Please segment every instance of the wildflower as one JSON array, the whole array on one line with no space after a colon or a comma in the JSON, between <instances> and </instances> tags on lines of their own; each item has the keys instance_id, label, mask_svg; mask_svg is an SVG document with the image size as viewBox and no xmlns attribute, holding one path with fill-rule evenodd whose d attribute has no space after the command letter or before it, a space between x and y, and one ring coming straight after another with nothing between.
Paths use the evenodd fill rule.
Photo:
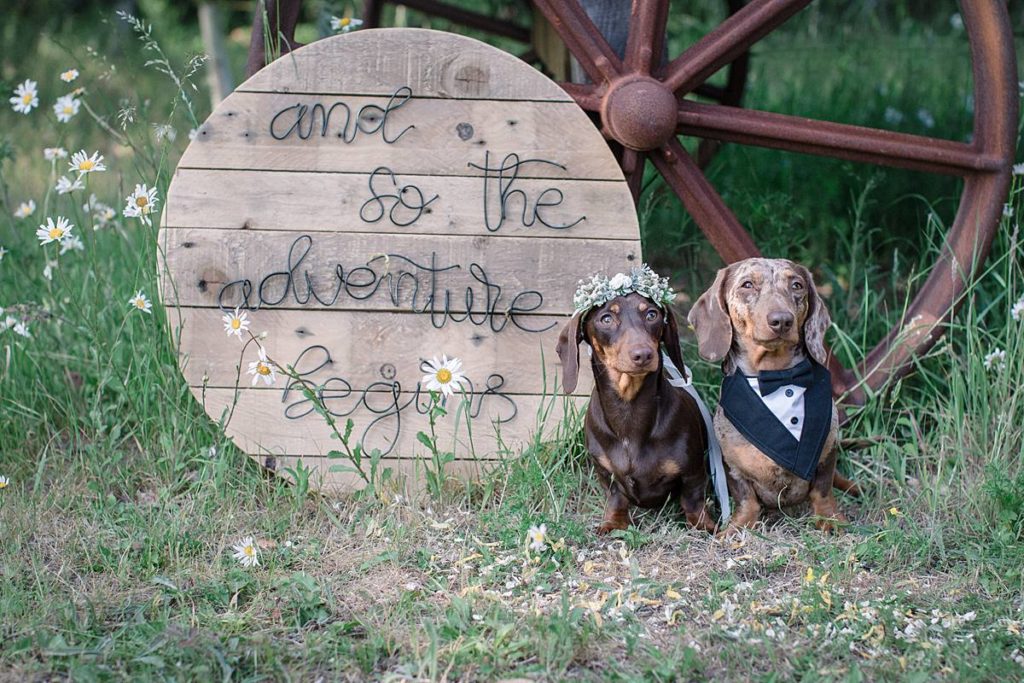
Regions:
<instances>
[{"instance_id":1,"label":"wildflower","mask_svg":"<svg viewBox=\"0 0 1024 683\"><path fill-rule=\"evenodd\" d=\"M812 567L808 567L804 579L805 583L809 584L814 582L815 576L814 571Z\"/></svg>"},{"instance_id":2,"label":"wildflower","mask_svg":"<svg viewBox=\"0 0 1024 683\"><path fill-rule=\"evenodd\" d=\"M16 321L12 328L15 333L21 336L26 338L30 338L31 336L26 323L23 321Z\"/></svg>"},{"instance_id":3,"label":"wildflower","mask_svg":"<svg viewBox=\"0 0 1024 683\"><path fill-rule=\"evenodd\" d=\"M129 305L143 312L151 314L152 304L141 289L136 292L134 296L129 299Z\"/></svg>"},{"instance_id":4,"label":"wildflower","mask_svg":"<svg viewBox=\"0 0 1024 683\"><path fill-rule=\"evenodd\" d=\"M53 277L53 271L59 264L57 260L53 260L47 259L46 263L43 270L43 276L47 281L52 281Z\"/></svg>"},{"instance_id":5,"label":"wildflower","mask_svg":"<svg viewBox=\"0 0 1024 683\"><path fill-rule=\"evenodd\" d=\"M22 219L29 217L35 212L36 206L35 202L31 199L26 202L21 202L13 214L15 218Z\"/></svg>"},{"instance_id":6,"label":"wildflower","mask_svg":"<svg viewBox=\"0 0 1024 683\"><path fill-rule=\"evenodd\" d=\"M1012 171L1013 175L1018 176L1024 175L1024 163L1013 164Z\"/></svg>"},{"instance_id":7,"label":"wildflower","mask_svg":"<svg viewBox=\"0 0 1024 683\"><path fill-rule=\"evenodd\" d=\"M81 105L80 101L72 95L66 95L57 99L53 107L53 109L59 122L66 123L78 113Z\"/></svg>"},{"instance_id":8,"label":"wildflower","mask_svg":"<svg viewBox=\"0 0 1024 683\"><path fill-rule=\"evenodd\" d=\"M233 546L234 553L233 557L244 567L251 567L259 565L258 554L258 549L252 537L245 537L237 544Z\"/></svg>"},{"instance_id":9,"label":"wildflower","mask_svg":"<svg viewBox=\"0 0 1024 683\"><path fill-rule=\"evenodd\" d=\"M903 514L898 507L892 506L894 507L890 507L888 511L890 515L894 517L898 517L903 516Z\"/></svg>"},{"instance_id":10,"label":"wildflower","mask_svg":"<svg viewBox=\"0 0 1024 683\"><path fill-rule=\"evenodd\" d=\"M362 25L363 21L359 19L346 17L340 18L336 16L332 16L330 22L331 29L336 32L346 33Z\"/></svg>"},{"instance_id":11,"label":"wildflower","mask_svg":"<svg viewBox=\"0 0 1024 683\"><path fill-rule=\"evenodd\" d=\"M15 112L26 114L30 113L32 109L38 106L39 102L38 98L37 83L27 79L15 88L13 97L9 98Z\"/></svg>"},{"instance_id":12,"label":"wildflower","mask_svg":"<svg viewBox=\"0 0 1024 683\"><path fill-rule=\"evenodd\" d=\"M1008 203L1003 205L1002 216L1009 218L1014 215L1014 209L1012 205Z\"/></svg>"},{"instance_id":13,"label":"wildflower","mask_svg":"<svg viewBox=\"0 0 1024 683\"><path fill-rule=\"evenodd\" d=\"M983 362L986 370L990 370L994 367L998 370L1003 370L1007 367L1005 362L1006 354L1005 350L997 348L984 356Z\"/></svg>"},{"instance_id":14,"label":"wildflower","mask_svg":"<svg viewBox=\"0 0 1024 683\"><path fill-rule=\"evenodd\" d=\"M52 148L44 148L44 158L48 161L54 161L58 159L63 159L68 157L68 153L65 149L58 147Z\"/></svg>"},{"instance_id":15,"label":"wildflower","mask_svg":"<svg viewBox=\"0 0 1024 683\"><path fill-rule=\"evenodd\" d=\"M194 141L198 136L199 132L199 128L192 128L188 133L188 137L189 141Z\"/></svg>"},{"instance_id":16,"label":"wildflower","mask_svg":"<svg viewBox=\"0 0 1024 683\"><path fill-rule=\"evenodd\" d=\"M98 151L94 152L92 156L87 156L85 150L81 150L73 155L69 164L69 171L78 171L80 179L84 175L93 172L101 172L106 170L106 166L103 162L104 158Z\"/></svg>"},{"instance_id":17,"label":"wildflower","mask_svg":"<svg viewBox=\"0 0 1024 683\"><path fill-rule=\"evenodd\" d=\"M250 323L247 317L247 312L240 311L240 307L236 307L233 313L227 313L222 318L225 327L225 331L228 336L234 335L241 339L242 331L247 331Z\"/></svg>"},{"instance_id":18,"label":"wildflower","mask_svg":"<svg viewBox=\"0 0 1024 683\"><path fill-rule=\"evenodd\" d=\"M261 378L267 386L273 385L276 381L276 374L274 365L268 358L265 349L259 346L258 360L249 363L248 373L252 375L252 384L254 387Z\"/></svg>"},{"instance_id":19,"label":"wildflower","mask_svg":"<svg viewBox=\"0 0 1024 683\"><path fill-rule=\"evenodd\" d=\"M84 189L85 186L80 177L73 181L66 176L62 176L57 182L55 188L58 194L67 194L74 191Z\"/></svg>"},{"instance_id":20,"label":"wildflower","mask_svg":"<svg viewBox=\"0 0 1024 683\"><path fill-rule=\"evenodd\" d=\"M962 31L964 27L964 23L961 15L958 12L951 15L950 20L950 25L954 31Z\"/></svg>"},{"instance_id":21,"label":"wildflower","mask_svg":"<svg viewBox=\"0 0 1024 683\"><path fill-rule=\"evenodd\" d=\"M80 238L76 235L71 235L61 241L61 248L58 255L62 255L71 250L80 251L84 251L84 245Z\"/></svg>"},{"instance_id":22,"label":"wildflower","mask_svg":"<svg viewBox=\"0 0 1024 683\"><path fill-rule=\"evenodd\" d=\"M58 217L55 224L52 218L47 218L47 223L44 225L40 225L36 232L41 244L44 245L56 241L61 241L69 236L74 226L65 217Z\"/></svg>"},{"instance_id":23,"label":"wildflower","mask_svg":"<svg viewBox=\"0 0 1024 683\"><path fill-rule=\"evenodd\" d=\"M64 82L69 83L75 80L79 75L79 71L73 68L68 70L61 73L59 78Z\"/></svg>"},{"instance_id":24,"label":"wildflower","mask_svg":"<svg viewBox=\"0 0 1024 683\"><path fill-rule=\"evenodd\" d=\"M449 359L444 354L440 363L436 357L425 363L427 373L423 377L421 381L428 391L439 391L446 395L453 395L456 389L462 390L465 377L461 371L462 363L458 358Z\"/></svg>"},{"instance_id":25,"label":"wildflower","mask_svg":"<svg viewBox=\"0 0 1024 683\"><path fill-rule=\"evenodd\" d=\"M0 246L0 262L2 262L4 257L7 253L7 249L1 245ZM1 310L0 310L1 313L3 311Z\"/></svg>"},{"instance_id":26,"label":"wildflower","mask_svg":"<svg viewBox=\"0 0 1024 683\"><path fill-rule=\"evenodd\" d=\"M897 125L903 122L904 118L903 113L891 106L887 106L884 113L883 117L886 123L890 125Z\"/></svg>"},{"instance_id":27,"label":"wildflower","mask_svg":"<svg viewBox=\"0 0 1024 683\"><path fill-rule=\"evenodd\" d=\"M538 552L545 550L546 548L547 535L546 524L542 524L539 526L531 526L527 533L527 539L529 542L529 549Z\"/></svg>"},{"instance_id":28,"label":"wildflower","mask_svg":"<svg viewBox=\"0 0 1024 683\"><path fill-rule=\"evenodd\" d=\"M933 128L935 124L934 116L925 108L920 108L917 112L917 117L921 124L926 128Z\"/></svg>"},{"instance_id":29,"label":"wildflower","mask_svg":"<svg viewBox=\"0 0 1024 683\"><path fill-rule=\"evenodd\" d=\"M1020 321L1024 312L1024 295L1011 307L1010 315L1014 321Z\"/></svg>"},{"instance_id":30,"label":"wildflower","mask_svg":"<svg viewBox=\"0 0 1024 683\"><path fill-rule=\"evenodd\" d=\"M138 217L145 225L151 225L151 220L149 216L153 211L158 201L157 192L156 188L148 188L146 184L137 184L134 191L126 199L126 205L123 211L124 217Z\"/></svg>"},{"instance_id":31,"label":"wildflower","mask_svg":"<svg viewBox=\"0 0 1024 683\"><path fill-rule=\"evenodd\" d=\"M0 489L6 488L10 484L9 480L6 476L0 475Z\"/></svg>"}]
</instances>

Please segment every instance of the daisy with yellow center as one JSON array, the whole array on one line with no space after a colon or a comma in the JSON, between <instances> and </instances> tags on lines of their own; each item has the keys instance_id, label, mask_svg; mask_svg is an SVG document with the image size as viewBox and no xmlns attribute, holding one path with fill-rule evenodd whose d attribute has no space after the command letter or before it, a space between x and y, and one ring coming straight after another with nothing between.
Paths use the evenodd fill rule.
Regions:
<instances>
[{"instance_id":1,"label":"daisy with yellow center","mask_svg":"<svg viewBox=\"0 0 1024 683\"><path fill-rule=\"evenodd\" d=\"M252 386L255 386L261 379L267 387L273 385L276 381L276 374L274 365L268 358L265 349L261 346L258 353L258 360L249 363L248 373L252 376Z\"/></svg>"},{"instance_id":2,"label":"daisy with yellow center","mask_svg":"<svg viewBox=\"0 0 1024 683\"><path fill-rule=\"evenodd\" d=\"M346 33L357 28L363 24L362 20L354 18L332 16L330 22L331 27L333 31Z\"/></svg>"},{"instance_id":3,"label":"daisy with yellow center","mask_svg":"<svg viewBox=\"0 0 1024 683\"><path fill-rule=\"evenodd\" d=\"M65 217L58 217L56 222L51 218L47 218L47 223L38 227L36 235L42 245L57 241L61 241L69 236L74 226Z\"/></svg>"},{"instance_id":4,"label":"daisy with yellow center","mask_svg":"<svg viewBox=\"0 0 1024 683\"><path fill-rule=\"evenodd\" d=\"M105 171L104 157L97 151L90 156L86 154L85 150L81 150L73 155L69 164L69 171L78 172L80 178L84 175L89 173Z\"/></svg>"},{"instance_id":5,"label":"daisy with yellow center","mask_svg":"<svg viewBox=\"0 0 1024 683\"><path fill-rule=\"evenodd\" d=\"M250 322L247 317L247 313L236 308L233 313L227 313L222 318L225 327L225 331L228 336L236 335L240 340L243 332L248 330Z\"/></svg>"},{"instance_id":6,"label":"daisy with yellow center","mask_svg":"<svg viewBox=\"0 0 1024 683\"><path fill-rule=\"evenodd\" d=\"M26 218L35 213L36 205L34 201L30 199L26 202L21 202L13 214L15 218L22 219Z\"/></svg>"},{"instance_id":7,"label":"daisy with yellow center","mask_svg":"<svg viewBox=\"0 0 1024 683\"><path fill-rule=\"evenodd\" d=\"M253 537L245 537L233 546L234 553L233 556L243 567L250 567L259 566L259 561L258 556L259 552Z\"/></svg>"},{"instance_id":8,"label":"daisy with yellow center","mask_svg":"<svg viewBox=\"0 0 1024 683\"><path fill-rule=\"evenodd\" d=\"M67 158L68 153L65 149L58 147L54 148L44 148L44 158L48 161L52 162L61 159Z\"/></svg>"},{"instance_id":9,"label":"daisy with yellow center","mask_svg":"<svg viewBox=\"0 0 1024 683\"><path fill-rule=\"evenodd\" d=\"M136 292L134 296L129 299L129 305L136 309L151 315L152 308L152 304L141 289Z\"/></svg>"},{"instance_id":10,"label":"daisy with yellow center","mask_svg":"<svg viewBox=\"0 0 1024 683\"><path fill-rule=\"evenodd\" d=\"M0 475L0 489L3 489L9 486L9 479L5 476Z\"/></svg>"},{"instance_id":11,"label":"daisy with yellow center","mask_svg":"<svg viewBox=\"0 0 1024 683\"><path fill-rule=\"evenodd\" d=\"M539 526L531 526L527 534L527 540L529 544L529 549L536 552L543 551L547 546L546 523Z\"/></svg>"},{"instance_id":12,"label":"daisy with yellow center","mask_svg":"<svg viewBox=\"0 0 1024 683\"><path fill-rule=\"evenodd\" d=\"M157 192L156 188L148 188L146 184L137 184L134 190L126 199L126 205L123 211L124 216L138 218L146 225L151 225L150 213L153 213L158 202Z\"/></svg>"},{"instance_id":13,"label":"daisy with yellow center","mask_svg":"<svg viewBox=\"0 0 1024 683\"><path fill-rule=\"evenodd\" d=\"M57 99L53 107L54 112L59 122L66 123L79 112L81 102L72 95L66 95Z\"/></svg>"},{"instance_id":14,"label":"daisy with yellow center","mask_svg":"<svg viewBox=\"0 0 1024 683\"><path fill-rule=\"evenodd\" d=\"M60 74L60 79L64 82L69 83L75 80L79 75L79 70L72 68Z\"/></svg>"},{"instance_id":15,"label":"daisy with yellow center","mask_svg":"<svg viewBox=\"0 0 1024 683\"><path fill-rule=\"evenodd\" d=\"M32 109L38 106L39 102L38 98L37 83L31 80L26 80L17 86L12 97L9 100L15 112L26 114L30 113Z\"/></svg>"},{"instance_id":16,"label":"daisy with yellow center","mask_svg":"<svg viewBox=\"0 0 1024 683\"><path fill-rule=\"evenodd\" d=\"M423 371L427 373L422 377L421 384L429 391L438 391L447 396L453 395L455 391L463 389L463 384L465 377L461 370L462 362L457 358L448 359L444 354L440 362L435 356L432 361L428 361L423 364Z\"/></svg>"}]
</instances>

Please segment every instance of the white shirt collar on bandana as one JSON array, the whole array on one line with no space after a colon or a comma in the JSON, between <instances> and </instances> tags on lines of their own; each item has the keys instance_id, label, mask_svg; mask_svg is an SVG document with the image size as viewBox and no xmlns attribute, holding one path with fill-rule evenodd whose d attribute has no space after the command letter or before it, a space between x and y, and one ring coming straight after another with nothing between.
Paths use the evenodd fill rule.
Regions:
<instances>
[{"instance_id":1,"label":"white shirt collar on bandana","mask_svg":"<svg viewBox=\"0 0 1024 683\"><path fill-rule=\"evenodd\" d=\"M805 416L804 399L805 388L794 385L786 385L765 396L761 396L758 386L758 377L745 376L745 378L757 395L765 405L780 422L798 441L801 439Z\"/></svg>"}]
</instances>

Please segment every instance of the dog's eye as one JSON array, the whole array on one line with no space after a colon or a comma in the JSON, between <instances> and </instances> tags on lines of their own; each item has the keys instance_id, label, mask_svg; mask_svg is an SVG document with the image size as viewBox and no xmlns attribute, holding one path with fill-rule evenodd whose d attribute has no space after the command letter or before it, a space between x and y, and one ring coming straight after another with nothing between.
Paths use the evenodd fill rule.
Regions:
<instances>
[{"instance_id":1,"label":"dog's eye","mask_svg":"<svg viewBox=\"0 0 1024 683\"><path fill-rule=\"evenodd\" d=\"M606 313L606 314L602 315L600 319L600 322L604 324L611 324L613 320L612 316L610 314Z\"/></svg>"},{"instance_id":2,"label":"dog's eye","mask_svg":"<svg viewBox=\"0 0 1024 683\"><path fill-rule=\"evenodd\" d=\"M792 289L796 291L802 290L804 287L803 283L799 281L794 281L791 286Z\"/></svg>"},{"instance_id":3,"label":"dog's eye","mask_svg":"<svg viewBox=\"0 0 1024 683\"><path fill-rule=\"evenodd\" d=\"M741 285L741 287L745 289L749 289L753 288L754 284L751 280L745 280Z\"/></svg>"},{"instance_id":4,"label":"dog's eye","mask_svg":"<svg viewBox=\"0 0 1024 683\"><path fill-rule=\"evenodd\" d=\"M655 321L658 317L658 312L653 309L649 309L646 314L646 321Z\"/></svg>"}]
</instances>

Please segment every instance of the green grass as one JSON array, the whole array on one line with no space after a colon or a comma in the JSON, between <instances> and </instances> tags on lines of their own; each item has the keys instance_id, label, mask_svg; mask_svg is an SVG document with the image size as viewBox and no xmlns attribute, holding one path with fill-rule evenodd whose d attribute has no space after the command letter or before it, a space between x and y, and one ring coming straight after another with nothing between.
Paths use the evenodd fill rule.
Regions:
<instances>
[{"instance_id":1,"label":"green grass","mask_svg":"<svg viewBox=\"0 0 1024 683\"><path fill-rule=\"evenodd\" d=\"M1024 292L1024 248L1013 217L1006 219L986 269L944 339L905 379L852 416L843 436L876 439L868 448L844 453L840 465L866 488L864 499L840 501L851 522L840 537L822 536L803 514L769 517L764 527L736 542L721 542L687 529L674 509L642 513L634 530L606 540L592 533L603 503L574 425L565 425L552 442L535 444L473 486L450 485L434 497L411 500L388 494L327 501L266 474L228 442L187 392L163 312L130 312L125 301L138 289L155 294L155 230L121 218L119 226L91 231L80 196L42 198L53 181L41 147L101 149L111 167L88 188L116 208L136 182L157 183L161 196L192 124L166 75L139 66L146 55L109 14L110 24L96 24L100 58L74 45L70 28L42 37L2 71L5 87L28 77L55 93L57 72L78 64L90 103L125 142L120 145L83 111L68 127L44 122L48 97L32 118L0 111L5 138L0 219L0 305L31 322L32 339L0 332L0 473L12 481L0 494L0 680L414 680L489 680L518 677L542 680L1016 680L1024 676L1024 546L1023 322L1013 321L1008 310ZM837 323L830 339L850 362L890 327L955 209L957 181L728 146L717 157L710 175L768 252L813 263ZM903 131L924 132L915 110L926 105L936 122L929 133L958 140L969 127L962 41L947 28L882 23L850 10L840 42L813 13L757 49L747 100L750 106L883 127L887 105L904 112ZM691 298L718 265L678 205L653 179L641 205L646 251ZM52 283L41 276L47 252L33 237L35 223L10 218L15 202L31 197L40 205L35 217L65 212L79 227L86 250L61 257ZM184 74L194 40L159 3L145 3L177 74ZM261 567L243 570L231 557L231 546L247 534L262 542ZM526 531L546 523L551 546L540 554L526 551ZM982 358L996 347L1007 351L1006 370L987 370ZM168 122L179 132L174 143L154 139L152 124ZM711 398L716 368L697 363L698 379ZM1010 200L1017 217L1024 211L1019 177ZM120 129L116 112L132 106L135 121ZM703 27L679 23L674 41ZM202 93L195 96L198 119L205 115ZM684 355L696 359L692 338Z\"/></svg>"}]
</instances>

